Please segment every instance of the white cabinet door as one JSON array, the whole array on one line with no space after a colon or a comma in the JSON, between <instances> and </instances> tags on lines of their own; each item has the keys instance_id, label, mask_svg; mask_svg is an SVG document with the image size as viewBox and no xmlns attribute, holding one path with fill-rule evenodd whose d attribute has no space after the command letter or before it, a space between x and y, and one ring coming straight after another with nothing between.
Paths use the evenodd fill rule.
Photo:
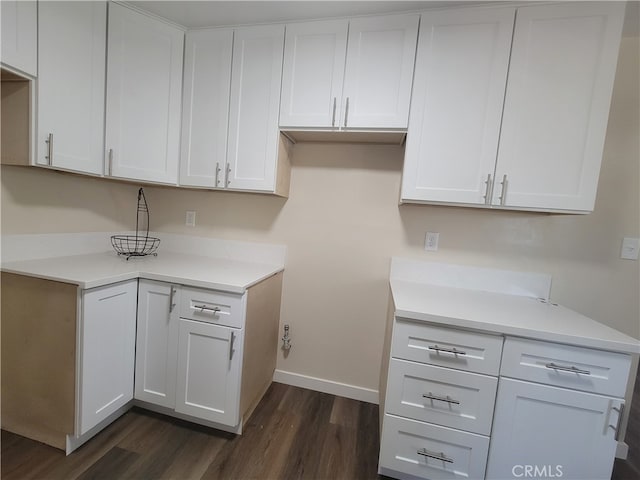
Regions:
<instances>
[{"instance_id":1,"label":"white cabinet door","mask_svg":"<svg viewBox=\"0 0 640 480\"><path fill-rule=\"evenodd\" d=\"M486 478L491 479L522 478L525 466L546 470L545 474L539 473L536 477L559 477L576 480L587 479L610 479L617 444L615 430L619 422L618 413L623 401L619 399L515 380L500 378Z\"/></svg>"},{"instance_id":2,"label":"white cabinet door","mask_svg":"<svg viewBox=\"0 0 640 480\"><path fill-rule=\"evenodd\" d=\"M179 297L176 286L170 284L140 279L138 291L138 317L136 343L136 353L135 398L172 409L175 404L176 371L178 327L177 302Z\"/></svg>"},{"instance_id":3,"label":"white cabinet door","mask_svg":"<svg viewBox=\"0 0 640 480\"><path fill-rule=\"evenodd\" d=\"M573 5L550 5L518 8L505 102L493 202L507 206L590 211L594 205L625 7L624 2L589 2ZM507 181L501 186L505 174Z\"/></svg>"},{"instance_id":4,"label":"white cabinet door","mask_svg":"<svg viewBox=\"0 0 640 480\"><path fill-rule=\"evenodd\" d=\"M227 168L224 174L226 187L232 189L266 191L275 191L275 185L279 134L278 125L284 37L284 26L271 25L264 26L240 28L235 31L233 53Z\"/></svg>"},{"instance_id":5,"label":"white cabinet door","mask_svg":"<svg viewBox=\"0 0 640 480\"><path fill-rule=\"evenodd\" d=\"M39 6L39 75L37 81L38 120L37 125L36 160L38 164L92 174L102 174L104 162L104 111L106 48L107 2L41 2Z\"/></svg>"},{"instance_id":6,"label":"white cabinet door","mask_svg":"<svg viewBox=\"0 0 640 480\"><path fill-rule=\"evenodd\" d=\"M201 322L179 319L179 336L176 402L175 411L203 419L231 426L237 425L239 421L239 409L240 379L242 359L243 331Z\"/></svg>"},{"instance_id":7,"label":"white cabinet door","mask_svg":"<svg viewBox=\"0 0 640 480\"><path fill-rule=\"evenodd\" d=\"M107 174L117 177L173 184L177 183L179 151L184 31L115 3L109 3L109 25L107 71L106 133L105 146L107 150Z\"/></svg>"},{"instance_id":8,"label":"white cabinet door","mask_svg":"<svg viewBox=\"0 0 640 480\"><path fill-rule=\"evenodd\" d=\"M476 204L488 203L491 199L487 194L490 190L494 173L515 12L514 8L494 9L475 9L471 8L422 14L411 111L406 144L401 197L403 201L454 202Z\"/></svg>"},{"instance_id":9,"label":"white cabinet door","mask_svg":"<svg viewBox=\"0 0 640 480\"><path fill-rule=\"evenodd\" d=\"M83 302L81 332L80 381L79 425L80 435L85 433L133 398L134 380L137 286L137 280L131 280L123 283L96 288L83 292Z\"/></svg>"},{"instance_id":10,"label":"white cabinet door","mask_svg":"<svg viewBox=\"0 0 640 480\"><path fill-rule=\"evenodd\" d=\"M186 36L182 128L182 141L180 165L180 185L208 187L223 187L224 175L226 167L227 141L233 31L224 29L189 31Z\"/></svg>"},{"instance_id":11,"label":"white cabinet door","mask_svg":"<svg viewBox=\"0 0 640 480\"><path fill-rule=\"evenodd\" d=\"M1 50L0 57L2 64L25 73L34 77L37 75L37 29L38 13L36 1L28 1L2 0L0 4L1 30Z\"/></svg>"},{"instance_id":12,"label":"white cabinet door","mask_svg":"<svg viewBox=\"0 0 640 480\"><path fill-rule=\"evenodd\" d=\"M344 86L344 100L339 120L345 128L367 128L400 129L407 128L415 55L419 16L413 14L367 18L359 18L350 20Z\"/></svg>"},{"instance_id":13,"label":"white cabinet door","mask_svg":"<svg viewBox=\"0 0 640 480\"><path fill-rule=\"evenodd\" d=\"M282 84L282 95L280 113L280 126L284 128L289 127L337 127L339 122L338 113L342 108L342 91L347 40L348 20L336 20L332 21L312 22L290 24L286 25L286 34Z\"/></svg>"}]
</instances>

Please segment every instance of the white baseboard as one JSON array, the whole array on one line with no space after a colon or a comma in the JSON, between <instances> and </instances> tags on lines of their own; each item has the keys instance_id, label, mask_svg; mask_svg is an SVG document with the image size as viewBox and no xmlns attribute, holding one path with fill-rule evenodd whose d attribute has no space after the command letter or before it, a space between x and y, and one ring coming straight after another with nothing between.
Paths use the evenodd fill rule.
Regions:
<instances>
[{"instance_id":1,"label":"white baseboard","mask_svg":"<svg viewBox=\"0 0 640 480\"><path fill-rule=\"evenodd\" d=\"M616 452L615 457L619 459L626 459L628 455L628 444L619 441L617 444Z\"/></svg>"},{"instance_id":2,"label":"white baseboard","mask_svg":"<svg viewBox=\"0 0 640 480\"><path fill-rule=\"evenodd\" d=\"M343 397L375 404L379 404L379 391L366 388L318 378L280 370L275 370L273 380L276 382L330 394Z\"/></svg>"}]
</instances>

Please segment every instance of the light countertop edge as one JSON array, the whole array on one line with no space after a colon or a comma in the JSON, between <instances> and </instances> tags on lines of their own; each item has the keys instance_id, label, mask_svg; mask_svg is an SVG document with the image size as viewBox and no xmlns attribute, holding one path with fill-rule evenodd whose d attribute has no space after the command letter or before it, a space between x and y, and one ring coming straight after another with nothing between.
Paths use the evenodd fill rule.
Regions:
<instances>
[{"instance_id":1,"label":"light countertop edge","mask_svg":"<svg viewBox=\"0 0 640 480\"><path fill-rule=\"evenodd\" d=\"M636 355L640 353L640 341L599 322L564 307L551 304L542 304L529 297L521 297L447 287L443 287L393 280L390 283L397 318L430 323L437 326L458 328L496 335L512 336Z\"/></svg>"}]
</instances>

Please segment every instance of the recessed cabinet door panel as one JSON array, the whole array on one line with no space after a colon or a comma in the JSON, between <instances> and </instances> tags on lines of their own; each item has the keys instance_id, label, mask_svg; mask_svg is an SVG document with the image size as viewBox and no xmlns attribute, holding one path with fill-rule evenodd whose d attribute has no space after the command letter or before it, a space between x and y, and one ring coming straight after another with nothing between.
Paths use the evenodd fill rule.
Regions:
<instances>
[{"instance_id":1,"label":"recessed cabinet door panel","mask_svg":"<svg viewBox=\"0 0 640 480\"><path fill-rule=\"evenodd\" d=\"M34 77L37 73L37 41L38 5L36 1L25 1L4 0L0 3L1 33L1 49L0 58L3 65L7 65Z\"/></svg>"},{"instance_id":2,"label":"recessed cabinet door panel","mask_svg":"<svg viewBox=\"0 0 640 480\"><path fill-rule=\"evenodd\" d=\"M592 210L594 205L625 7L624 2L588 2L575 5L553 5L526 7L518 9L504 110L493 203L544 209ZM508 182L500 185L505 174Z\"/></svg>"},{"instance_id":3,"label":"recessed cabinet door panel","mask_svg":"<svg viewBox=\"0 0 640 480\"><path fill-rule=\"evenodd\" d=\"M499 9L472 9L426 13L422 15L410 118L406 144L401 197L403 201L425 201L482 204L490 201L490 190L495 167L515 10L514 8Z\"/></svg>"},{"instance_id":4,"label":"recessed cabinet door panel","mask_svg":"<svg viewBox=\"0 0 640 480\"><path fill-rule=\"evenodd\" d=\"M367 18L358 18L350 20L342 110L339 117L342 126L348 128L407 128L410 98L413 75L419 16L413 14Z\"/></svg>"},{"instance_id":5,"label":"recessed cabinet door panel","mask_svg":"<svg viewBox=\"0 0 640 480\"><path fill-rule=\"evenodd\" d=\"M619 421L617 410L623 402L619 399L515 380L500 378L487 471L487 479L506 479L517 478L523 471L520 466L529 465L547 469L547 474L539 474L537 478L558 477L575 480L590 479L610 480L616 450L615 429Z\"/></svg>"},{"instance_id":6,"label":"recessed cabinet door panel","mask_svg":"<svg viewBox=\"0 0 640 480\"><path fill-rule=\"evenodd\" d=\"M137 279L122 283L93 289L83 292L81 360L80 429L79 434L83 434L123 406L133 398L134 384L137 286Z\"/></svg>"},{"instance_id":7,"label":"recessed cabinet door panel","mask_svg":"<svg viewBox=\"0 0 640 480\"><path fill-rule=\"evenodd\" d=\"M106 123L107 174L117 177L173 184L177 183L179 154L182 83L182 69L184 34L182 30L115 3L109 4Z\"/></svg>"},{"instance_id":8,"label":"recessed cabinet door panel","mask_svg":"<svg viewBox=\"0 0 640 480\"><path fill-rule=\"evenodd\" d=\"M232 189L266 191L274 191L279 133L278 126L284 38L284 26L272 25L236 29L234 39L228 148L227 169L224 173L225 179L225 187Z\"/></svg>"},{"instance_id":9,"label":"recessed cabinet door panel","mask_svg":"<svg viewBox=\"0 0 640 480\"><path fill-rule=\"evenodd\" d=\"M223 187L226 164L230 86L233 31L222 29L189 31L186 35L181 159L180 168L180 185L215 187Z\"/></svg>"},{"instance_id":10,"label":"recessed cabinet door panel","mask_svg":"<svg viewBox=\"0 0 640 480\"><path fill-rule=\"evenodd\" d=\"M98 175L103 173L104 159L104 102L105 88L107 8L106 2L41 2L39 6L39 75L37 83L38 107L38 118L36 152L38 164Z\"/></svg>"},{"instance_id":11,"label":"recessed cabinet door panel","mask_svg":"<svg viewBox=\"0 0 640 480\"><path fill-rule=\"evenodd\" d=\"M236 426L239 421L240 372L242 360L242 330L218 326L201 322L179 319L179 330L178 368L175 411L231 426Z\"/></svg>"},{"instance_id":12,"label":"recessed cabinet door panel","mask_svg":"<svg viewBox=\"0 0 640 480\"><path fill-rule=\"evenodd\" d=\"M309 22L286 25L286 34L282 86L282 94L280 114L280 127L337 127L339 122L338 113L341 109L341 100L346 50L348 20L339 20L335 21Z\"/></svg>"},{"instance_id":13,"label":"recessed cabinet door panel","mask_svg":"<svg viewBox=\"0 0 640 480\"><path fill-rule=\"evenodd\" d=\"M176 302L179 296L176 286L170 284L142 279L139 281L138 300L138 318L136 344L136 363L135 398L141 400L173 409L175 403L175 397L178 321Z\"/></svg>"}]
</instances>

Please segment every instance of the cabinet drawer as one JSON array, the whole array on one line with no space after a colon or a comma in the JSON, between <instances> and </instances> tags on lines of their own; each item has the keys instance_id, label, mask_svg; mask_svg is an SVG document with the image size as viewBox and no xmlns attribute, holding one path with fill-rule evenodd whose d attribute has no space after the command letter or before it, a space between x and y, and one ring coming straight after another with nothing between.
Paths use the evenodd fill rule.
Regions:
<instances>
[{"instance_id":1,"label":"cabinet drawer","mask_svg":"<svg viewBox=\"0 0 640 480\"><path fill-rule=\"evenodd\" d=\"M180 307L180 317L189 319L238 328L242 328L244 315L244 296L222 292L200 289L195 289L186 287L182 289Z\"/></svg>"},{"instance_id":2,"label":"cabinet drawer","mask_svg":"<svg viewBox=\"0 0 640 480\"><path fill-rule=\"evenodd\" d=\"M623 397L625 393L631 359L629 355L526 339L514 338L507 338L505 342L501 375L509 377L584 391Z\"/></svg>"},{"instance_id":3,"label":"cabinet drawer","mask_svg":"<svg viewBox=\"0 0 640 480\"><path fill-rule=\"evenodd\" d=\"M502 348L502 337L464 331L448 328L436 327L428 324L412 322L397 318L394 328L392 344L392 356L398 358L474 372L497 376L499 371Z\"/></svg>"},{"instance_id":4,"label":"cabinet drawer","mask_svg":"<svg viewBox=\"0 0 640 480\"><path fill-rule=\"evenodd\" d=\"M483 436L397 417L386 414L384 420L380 460L381 473L390 474L384 470L389 470L432 480L447 479L484 479L489 443L489 438Z\"/></svg>"},{"instance_id":5,"label":"cabinet drawer","mask_svg":"<svg viewBox=\"0 0 640 480\"><path fill-rule=\"evenodd\" d=\"M486 435L490 434L498 379L493 377L428 365L419 364L402 360L392 359L390 363L386 405L388 412L418 420Z\"/></svg>"}]
</instances>

